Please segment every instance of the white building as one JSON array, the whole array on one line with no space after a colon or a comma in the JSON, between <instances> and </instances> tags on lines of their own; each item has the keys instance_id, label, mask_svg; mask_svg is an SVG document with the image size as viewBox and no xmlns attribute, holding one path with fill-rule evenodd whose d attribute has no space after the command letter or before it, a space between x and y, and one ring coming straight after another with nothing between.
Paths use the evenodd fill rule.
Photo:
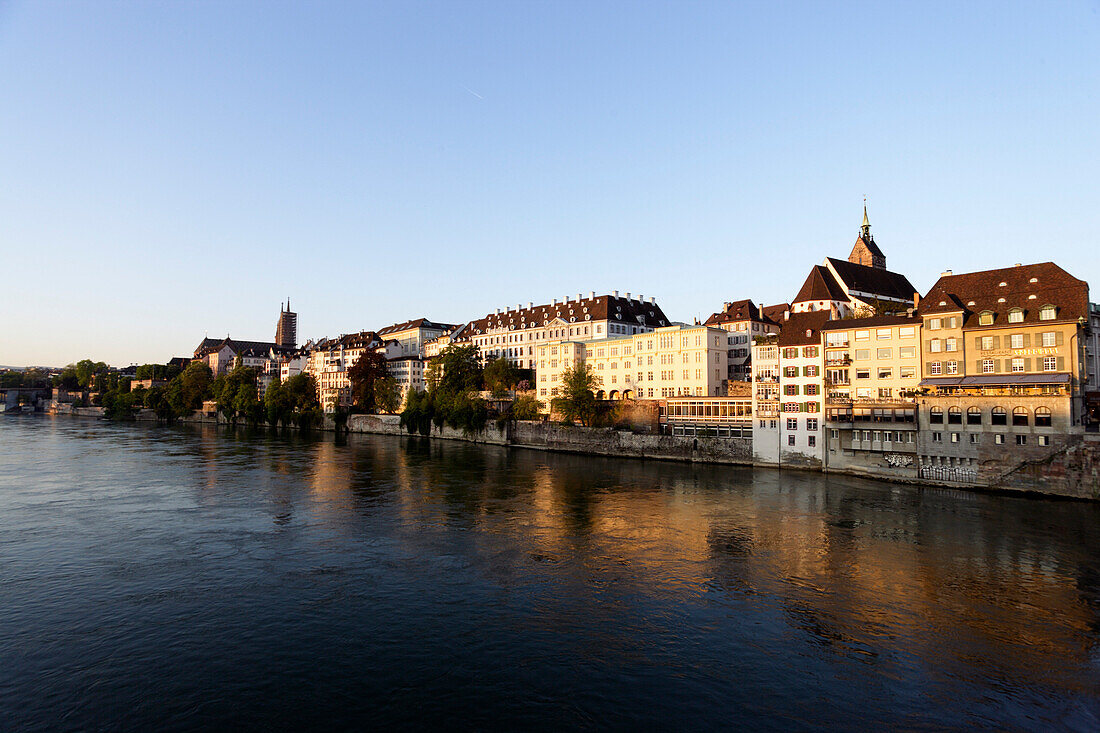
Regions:
<instances>
[{"instance_id":1,"label":"white building","mask_svg":"<svg viewBox=\"0 0 1100 733\"><path fill-rule=\"evenodd\" d=\"M753 337L779 333L779 325L764 314L764 310L748 299L724 303L723 311L713 314L706 320L705 325L721 328L729 332L728 377L731 381L752 381L751 363Z\"/></svg>"},{"instance_id":2,"label":"white building","mask_svg":"<svg viewBox=\"0 0 1100 733\"><path fill-rule=\"evenodd\" d=\"M534 369L538 359L536 349L553 341L582 341L620 337L649 332L671 324L652 296L647 301L644 296L633 297L629 292L622 296L616 290L609 295L598 296L591 291L585 299L581 294L553 300L548 304L535 306L530 302L524 307L504 308L468 324L458 340L478 345L484 360L506 357L520 368Z\"/></svg>"},{"instance_id":3,"label":"white building","mask_svg":"<svg viewBox=\"0 0 1100 733\"><path fill-rule=\"evenodd\" d=\"M779 350L779 397L780 403L779 426L779 464L815 467L822 466L824 451L824 361L821 329L827 322L830 315L828 311L792 313L785 322L777 343Z\"/></svg>"}]
</instances>

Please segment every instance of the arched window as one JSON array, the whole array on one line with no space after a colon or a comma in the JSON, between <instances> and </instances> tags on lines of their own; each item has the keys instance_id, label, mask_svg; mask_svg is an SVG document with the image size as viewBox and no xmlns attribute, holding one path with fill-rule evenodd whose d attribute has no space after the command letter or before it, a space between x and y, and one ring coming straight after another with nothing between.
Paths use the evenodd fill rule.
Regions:
<instances>
[{"instance_id":1,"label":"arched window","mask_svg":"<svg viewBox=\"0 0 1100 733\"><path fill-rule=\"evenodd\" d=\"M1020 406L1015 408L1014 407L1012 421L1013 426L1027 426L1029 423L1030 411L1025 407Z\"/></svg>"},{"instance_id":2,"label":"arched window","mask_svg":"<svg viewBox=\"0 0 1100 733\"><path fill-rule=\"evenodd\" d=\"M998 426L998 425L1002 426L1007 425L1007 413L1004 407L993 407L991 414L991 425Z\"/></svg>"},{"instance_id":3,"label":"arched window","mask_svg":"<svg viewBox=\"0 0 1100 733\"><path fill-rule=\"evenodd\" d=\"M1041 308L1039 316L1040 320L1054 320L1056 316L1056 310L1055 306L1047 304Z\"/></svg>"},{"instance_id":4,"label":"arched window","mask_svg":"<svg viewBox=\"0 0 1100 733\"><path fill-rule=\"evenodd\" d=\"M962 412L960 407L950 407L948 411L948 424L961 425L962 423Z\"/></svg>"},{"instance_id":5,"label":"arched window","mask_svg":"<svg viewBox=\"0 0 1100 733\"><path fill-rule=\"evenodd\" d=\"M967 413L967 425L982 425L982 412L980 408L976 407L969 407Z\"/></svg>"},{"instance_id":6,"label":"arched window","mask_svg":"<svg viewBox=\"0 0 1100 733\"><path fill-rule=\"evenodd\" d=\"M1035 427L1050 427L1052 424L1052 416L1050 408L1040 406L1035 409Z\"/></svg>"},{"instance_id":7,"label":"arched window","mask_svg":"<svg viewBox=\"0 0 1100 733\"><path fill-rule=\"evenodd\" d=\"M930 409L929 418L931 424L943 424L943 409L939 407L934 407Z\"/></svg>"},{"instance_id":8,"label":"arched window","mask_svg":"<svg viewBox=\"0 0 1100 733\"><path fill-rule=\"evenodd\" d=\"M1024 311L1019 308L1014 308L1008 312L1008 323L1021 323L1024 319Z\"/></svg>"}]
</instances>

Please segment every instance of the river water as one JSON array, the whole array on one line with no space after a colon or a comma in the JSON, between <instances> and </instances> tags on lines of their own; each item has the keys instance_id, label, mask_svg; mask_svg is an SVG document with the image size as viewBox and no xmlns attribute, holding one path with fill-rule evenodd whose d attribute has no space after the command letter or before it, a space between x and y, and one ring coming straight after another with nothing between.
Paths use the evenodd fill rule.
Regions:
<instances>
[{"instance_id":1,"label":"river water","mask_svg":"<svg viewBox=\"0 0 1100 733\"><path fill-rule=\"evenodd\" d=\"M39 416L0 417L0 730L464 728L498 729L627 728L678 729L742 727L763 730L980 727L1017 730L1100 730L1100 507L1093 504L926 489L818 474L599 458L381 436L305 438L220 429L166 428Z\"/></svg>"}]
</instances>

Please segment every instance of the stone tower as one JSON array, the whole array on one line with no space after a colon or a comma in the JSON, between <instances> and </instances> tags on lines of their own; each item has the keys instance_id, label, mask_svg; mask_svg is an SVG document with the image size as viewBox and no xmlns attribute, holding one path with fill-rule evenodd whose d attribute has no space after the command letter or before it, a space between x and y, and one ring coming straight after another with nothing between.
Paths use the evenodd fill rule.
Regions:
<instances>
[{"instance_id":1,"label":"stone tower","mask_svg":"<svg viewBox=\"0 0 1100 733\"><path fill-rule=\"evenodd\" d=\"M284 310L281 303L280 310L280 314L276 329L275 341L276 345L283 348L292 349L296 348L297 338L297 314L290 310L289 297Z\"/></svg>"},{"instance_id":2,"label":"stone tower","mask_svg":"<svg viewBox=\"0 0 1100 733\"><path fill-rule=\"evenodd\" d=\"M886 260L885 256L875 243L870 231L870 226L865 201L864 204L864 215L859 235L848 259L850 262L874 268L886 269Z\"/></svg>"}]
</instances>

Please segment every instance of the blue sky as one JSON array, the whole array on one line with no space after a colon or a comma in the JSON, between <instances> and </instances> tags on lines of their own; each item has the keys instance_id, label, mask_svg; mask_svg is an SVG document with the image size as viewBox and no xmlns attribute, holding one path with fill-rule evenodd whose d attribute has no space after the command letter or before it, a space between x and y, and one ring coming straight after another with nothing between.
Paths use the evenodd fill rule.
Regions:
<instances>
[{"instance_id":1,"label":"blue sky","mask_svg":"<svg viewBox=\"0 0 1100 733\"><path fill-rule=\"evenodd\" d=\"M64 364L86 356L122 366L189 354L205 333L271 340L281 300L290 295L304 338L370 329L417 316L459 323L501 306L612 289L654 296L673 320L704 317L730 299L779 302L792 298L813 263L850 252L867 194L874 233L891 266L925 292L940 274L1052 259L1100 289L1100 3L595 3L591 2L195 3L0 2L0 364Z\"/></svg>"}]
</instances>

